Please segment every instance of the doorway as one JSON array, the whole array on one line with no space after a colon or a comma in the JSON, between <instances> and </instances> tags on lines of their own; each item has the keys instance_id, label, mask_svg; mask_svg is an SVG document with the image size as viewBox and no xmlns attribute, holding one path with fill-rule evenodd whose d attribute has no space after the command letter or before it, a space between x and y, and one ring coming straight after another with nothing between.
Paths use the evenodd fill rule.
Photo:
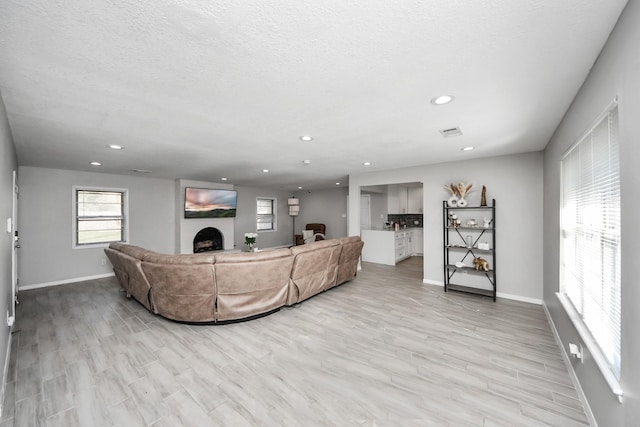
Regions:
<instances>
[{"instance_id":1,"label":"doorway","mask_svg":"<svg viewBox=\"0 0 640 427\"><path fill-rule=\"evenodd\" d=\"M371 228L371 206L370 197L368 194L360 195L360 230L367 230Z\"/></svg>"},{"instance_id":2,"label":"doorway","mask_svg":"<svg viewBox=\"0 0 640 427\"><path fill-rule=\"evenodd\" d=\"M370 223L368 228L370 232L366 234L365 247L374 248L392 265L394 260L400 276L404 274L399 270L406 270L407 275L418 277L423 281L424 259L424 196L424 186L421 181L361 186L361 223L369 219ZM400 227L400 231L397 235L393 235L393 227L396 223ZM362 224L360 230L367 229Z\"/></svg>"},{"instance_id":3,"label":"doorway","mask_svg":"<svg viewBox=\"0 0 640 427\"><path fill-rule=\"evenodd\" d=\"M9 326L11 326L15 320L16 311L15 307L18 300L17 295L19 289L18 268L18 249L20 248L18 228L18 205L19 193L17 172L13 171L12 211L12 216L6 229L12 234L12 259L11 263L12 279L11 277L12 289L10 307L11 314L8 320Z\"/></svg>"}]
</instances>

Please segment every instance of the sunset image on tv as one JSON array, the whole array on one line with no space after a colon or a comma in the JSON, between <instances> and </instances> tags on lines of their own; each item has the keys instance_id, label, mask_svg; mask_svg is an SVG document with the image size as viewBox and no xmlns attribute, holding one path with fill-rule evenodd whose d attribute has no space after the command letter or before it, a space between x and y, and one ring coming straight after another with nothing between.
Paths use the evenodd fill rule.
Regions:
<instances>
[{"instance_id":1,"label":"sunset image on tv","mask_svg":"<svg viewBox=\"0 0 640 427\"><path fill-rule=\"evenodd\" d=\"M203 189L186 187L185 192L185 218L223 218L236 216L237 200L237 192L233 190Z\"/></svg>"}]
</instances>

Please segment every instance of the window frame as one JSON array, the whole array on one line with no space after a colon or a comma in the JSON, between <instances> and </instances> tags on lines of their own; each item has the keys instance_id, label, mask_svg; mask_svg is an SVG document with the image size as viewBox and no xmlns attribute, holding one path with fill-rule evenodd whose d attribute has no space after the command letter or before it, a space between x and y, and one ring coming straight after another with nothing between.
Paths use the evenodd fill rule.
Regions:
<instances>
[{"instance_id":1,"label":"window frame","mask_svg":"<svg viewBox=\"0 0 640 427\"><path fill-rule=\"evenodd\" d=\"M560 198L559 221L560 230L559 237L559 289L556 296L593 359L613 393L621 400L624 393L619 380L620 373L609 360L584 319L584 316L576 306L566 290L565 273L565 240L564 236L568 228L563 222L565 217L563 210L565 205L565 185L569 184L565 175L565 162L574 150L579 148L582 143L591 139L599 126L606 120L611 120L611 115L615 112L615 128L608 127L608 144L616 143L618 147L618 193L621 186L620 156L619 149L620 143L618 134L619 128L619 115L617 99L616 97L594 121L585 133L562 154L560 162ZM619 218L618 229L619 234L616 248L620 251L622 233L621 229L622 225ZM618 348L618 358L622 357L621 348ZM617 284L620 295L622 283ZM619 206L618 219L621 215L621 206ZM587 290L582 287L583 295ZM573 246L573 251L577 250L577 246ZM620 316L622 316L622 307L620 307ZM612 140L613 134L616 141ZM620 329L617 334L622 334Z\"/></svg>"},{"instance_id":2,"label":"window frame","mask_svg":"<svg viewBox=\"0 0 640 427\"><path fill-rule=\"evenodd\" d=\"M265 232L277 232L277 198L275 197L260 196L256 198L256 232L260 233ZM266 200L271 201L272 214L258 214L258 202ZM259 226L261 217L265 217L270 215L272 217L271 228L267 229L260 229Z\"/></svg>"},{"instance_id":3,"label":"window frame","mask_svg":"<svg viewBox=\"0 0 640 427\"><path fill-rule=\"evenodd\" d=\"M125 243L129 242L129 229L128 225L129 209L129 190L122 188L103 187L81 186L72 186L72 249L82 249L103 248L108 247L111 242L121 242ZM78 243L78 224L79 220L78 211L78 193L82 191L95 192L99 192L122 193L122 214L121 218L122 224L122 240L115 240L106 242L94 243L88 243L84 244Z\"/></svg>"}]
</instances>

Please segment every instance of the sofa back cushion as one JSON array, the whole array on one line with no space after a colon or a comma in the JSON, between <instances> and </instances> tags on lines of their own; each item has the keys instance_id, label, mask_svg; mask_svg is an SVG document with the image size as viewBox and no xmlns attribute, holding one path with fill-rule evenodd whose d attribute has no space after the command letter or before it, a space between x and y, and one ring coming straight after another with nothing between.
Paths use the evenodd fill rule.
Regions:
<instances>
[{"instance_id":1,"label":"sofa back cushion","mask_svg":"<svg viewBox=\"0 0 640 427\"><path fill-rule=\"evenodd\" d=\"M129 280L128 275L124 269L123 264L120 258L120 252L110 247L106 247L104 251L107 257L112 264L115 275L121 286L127 293L129 296Z\"/></svg>"},{"instance_id":2,"label":"sofa back cushion","mask_svg":"<svg viewBox=\"0 0 640 427\"><path fill-rule=\"evenodd\" d=\"M292 284L288 301L289 305L295 303L300 302L334 285L337 277L337 266L340 253L342 249L337 239L331 239L311 243L291 248L294 259L293 269L291 274Z\"/></svg>"},{"instance_id":3,"label":"sofa back cushion","mask_svg":"<svg viewBox=\"0 0 640 427\"><path fill-rule=\"evenodd\" d=\"M216 290L215 277L214 255L195 255L191 254L179 255L167 255L154 253L145 255L142 264L142 269L152 284L151 297L154 307L154 312L171 319L181 321L206 322L215 320L215 294Z\"/></svg>"},{"instance_id":4,"label":"sofa back cushion","mask_svg":"<svg viewBox=\"0 0 640 427\"><path fill-rule=\"evenodd\" d=\"M218 320L234 320L269 312L286 304L293 258L289 249L285 248L258 252L217 253L215 273L217 286L217 312Z\"/></svg>"},{"instance_id":5,"label":"sofa back cushion","mask_svg":"<svg viewBox=\"0 0 640 427\"><path fill-rule=\"evenodd\" d=\"M149 310L153 309L149 294L151 287L141 268L141 259L128 254L123 251L117 251L120 264L127 278L127 284L125 289L128 296L132 296L141 303ZM140 256L143 252L138 252Z\"/></svg>"},{"instance_id":6,"label":"sofa back cushion","mask_svg":"<svg viewBox=\"0 0 640 427\"><path fill-rule=\"evenodd\" d=\"M128 255L135 258L142 260L145 255L151 253L156 253L154 252L138 246L117 242L113 242L115 243L111 243L109 247L113 249Z\"/></svg>"},{"instance_id":7,"label":"sofa back cushion","mask_svg":"<svg viewBox=\"0 0 640 427\"><path fill-rule=\"evenodd\" d=\"M338 264L336 285L343 283L354 278L357 272L357 266L362 250L364 243L359 236L354 236L350 237L346 237L339 239L342 246L342 250Z\"/></svg>"}]
</instances>

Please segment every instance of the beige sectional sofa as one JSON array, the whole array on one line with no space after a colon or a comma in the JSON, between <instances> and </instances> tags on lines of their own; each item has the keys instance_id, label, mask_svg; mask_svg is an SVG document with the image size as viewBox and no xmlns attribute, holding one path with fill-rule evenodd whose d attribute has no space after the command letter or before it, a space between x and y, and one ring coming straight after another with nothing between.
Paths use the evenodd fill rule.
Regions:
<instances>
[{"instance_id":1,"label":"beige sectional sofa","mask_svg":"<svg viewBox=\"0 0 640 427\"><path fill-rule=\"evenodd\" d=\"M293 305L354 278L363 244L359 236L313 242L299 246L254 252L224 252L197 254L165 255L124 243L113 243L104 250L112 264L116 277L129 297L133 297L152 312L173 320L189 322L218 322L244 319L271 312L283 306Z\"/></svg>"}]
</instances>

